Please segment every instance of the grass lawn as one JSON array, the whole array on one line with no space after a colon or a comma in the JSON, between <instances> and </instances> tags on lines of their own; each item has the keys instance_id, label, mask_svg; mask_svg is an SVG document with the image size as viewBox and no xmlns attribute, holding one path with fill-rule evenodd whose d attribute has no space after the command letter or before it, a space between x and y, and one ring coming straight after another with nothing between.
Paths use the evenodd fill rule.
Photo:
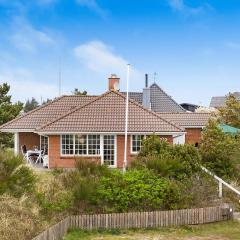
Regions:
<instances>
[{"instance_id":1,"label":"grass lawn","mask_svg":"<svg viewBox=\"0 0 240 240\"><path fill-rule=\"evenodd\" d=\"M240 240L240 222L228 221L230 222L225 222L209 224L205 225L193 226L189 226L178 228L147 229L143 230L130 230L122 231L118 230L106 231L101 232L101 231L90 232L78 230L72 230L62 239L67 240L128 240L176 240Z\"/></svg>"}]
</instances>

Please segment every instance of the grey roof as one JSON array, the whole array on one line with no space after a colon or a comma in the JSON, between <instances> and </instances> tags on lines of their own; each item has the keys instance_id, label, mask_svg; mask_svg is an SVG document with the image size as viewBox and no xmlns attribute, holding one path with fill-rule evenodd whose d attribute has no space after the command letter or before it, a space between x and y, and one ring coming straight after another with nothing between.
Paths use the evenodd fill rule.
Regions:
<instances>
[{"instance_id":1,"label":"grey roof","mask_svg":"<svg viewBox=\"0 0 240 240\"><path fill-rule=\"evenodd\" d=\"M183 108L173 99L155 83L150 86L150 96L151 106L151 110L155 112L185 112L185 109ZM140 104L142 104L143 94L140 92L129 92L129 99L130 97L133 101L134 100ZM126 94L124 91L123 94Z\"/></svg>"},{"instance_id":2,"label":"grey roof","mask_svg":"<svg viewBox=\"0 0 240 240\"><path fill-rule=\"evenodd\" d=\"M212 97L210 104L210 107L219 108L224 107L226 106L225 102L226 100L226 96L215 96L217 97ZM238 100L240 101L240 92L236 92L232 94L234 94L234 95L237 99Z\"/></svg>"}]
</instances>

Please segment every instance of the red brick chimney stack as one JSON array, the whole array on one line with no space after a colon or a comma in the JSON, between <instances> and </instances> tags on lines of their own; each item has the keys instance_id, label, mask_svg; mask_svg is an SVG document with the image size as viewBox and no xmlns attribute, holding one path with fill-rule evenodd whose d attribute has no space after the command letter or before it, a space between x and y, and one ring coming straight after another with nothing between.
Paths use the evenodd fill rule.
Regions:
<instances>
[{"instance_id":1,"label":"red brick chimney stack","mask_svg":"<svg viewBox=\"0 0 240 240\"><path fill-rule=\"evenodd\" d=\"M109 90L118 91L119 91L119 86L120 78L118 78L116 74L111 74L111 76L109 78Z\"/></svg>"}]
</instances>

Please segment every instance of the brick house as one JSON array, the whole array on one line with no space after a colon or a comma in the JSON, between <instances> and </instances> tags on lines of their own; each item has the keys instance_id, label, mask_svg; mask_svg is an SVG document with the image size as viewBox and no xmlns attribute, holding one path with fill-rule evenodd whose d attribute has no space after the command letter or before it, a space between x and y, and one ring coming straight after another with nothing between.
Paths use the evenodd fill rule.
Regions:
<instances>
[{"instance_id":1,"label":"brick house","mask_svg":"<svg viewBox=\"0 0 240 240\"><path fill-rule=\"evenodd\" d=\"M74 168L76 159L90 159L109 166L123 168L124 152L125 110L126 100L126 96L118 91L119 78L113 76L109 78L109 91L99 96L62 96L25 114L18 117L0 127L0 131L14 133L14 139L15 145L14 149L16 154L20 153L22 145L26 145L27 149L32 149L35 145L40 149L47 149L49 164L49 168ZM177 116L186 116L181 121L176 117L172 119L172 115L164 113L157 113L143 106L133 99L129 99L129 110L127 156L129 165L134 156L138 153L141 148L141 143L145 136L150 135L154 133L160 137L165 139L170 143L185 143L185 134L187 142L195 143L199 137L199 133L195 133L192 127L193 119L196 123L197 114L194 118L189 117L183 112ZM184 129L188 124L189 130Z\"/></svg>"},{"instance_id":2,"label":"brick house","mask_svg":"<svg viewBox=\"0 0 240 240\"><path fill-rule=\"evenodd\" d=\"M211 116L211 114L207 113L200 113L185 112L181 113L158 113L160 116L169 121L172 122L185 129L185 136L184 143L189 144L193 144L197 146L200 143L201 139L201 134L202 130L207 124Z\"/></svg>"}]
</instances>

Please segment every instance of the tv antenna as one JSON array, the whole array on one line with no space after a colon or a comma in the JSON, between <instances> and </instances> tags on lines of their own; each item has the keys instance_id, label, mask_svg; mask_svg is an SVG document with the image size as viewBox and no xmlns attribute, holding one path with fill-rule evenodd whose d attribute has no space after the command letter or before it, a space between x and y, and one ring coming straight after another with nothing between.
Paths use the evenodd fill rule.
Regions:
<instances>
[{"instance_id":1,"label":"tv antenna","mask_svg":"<svg viewBox=\"0 0 240 240\"><path fill-rule=\"evenodd\" d=\"M158 73L154 72L154 83L156 83L156 78L157 74Z\"/></svg>"},{"instance_id":2,"label":"tv antenna","mask_svg":"<svg viewBox=\"0 0 240 240\"><path fill-rule=\"evenodd\" d=\"M62 79L62 75L61 62L61 57L59 57L59 96L61 96L61 85L62 83L61 84Z\"/></svg>"}]
</instances>

